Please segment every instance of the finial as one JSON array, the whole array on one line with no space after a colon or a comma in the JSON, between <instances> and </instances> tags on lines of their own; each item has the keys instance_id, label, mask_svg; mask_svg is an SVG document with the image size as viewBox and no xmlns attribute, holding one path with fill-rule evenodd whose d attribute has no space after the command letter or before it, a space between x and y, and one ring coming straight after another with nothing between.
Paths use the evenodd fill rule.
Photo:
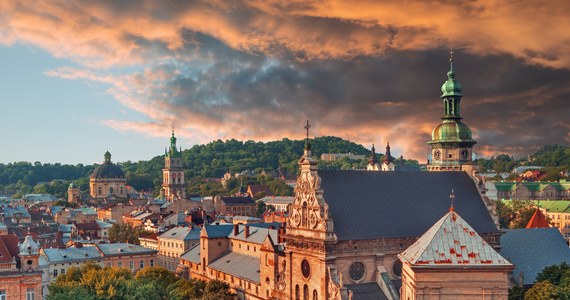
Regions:
<instances>
[{"instance_id":1,"label":"finial","mask_svg":"<svg viewBox=\"0 0 570 300\"><path fill-rule=\"evenodd\" d=\"M375 151L375 147L373 143L372 146L372 150L371 148L373 154Z\"/></svg>"},{"instance_id":2,"label":"finial","mask_svg":"<svg viewBox=\"0 0 570 300\"><path fill-rule=\"evenodd\" d=\"M454 211L454 198L455 200L454 190L452 189L450 196L450 201L451 205L449 210L452 211Z\"/></svg>"},{"instance_id":3,"label":"finial","mask_svg":"<svg viewBox=\"0 0 570 300\"><path fill-rule=\"evenodd\" d=\"M309 142L309 130L312 126L310 124L308 119L304 128L306 129L306 135L305 150L310 150L311 146Z\"/></svg>"},{"instance_id":4,"label":"finial","mask_svg":"<svg viewBox=\"0 0 570 300\"><path fill-rule=\"evenodd\" d=\"M172 136L174 136L174 125L172 125Z\"/></svg>"}]
</instances>

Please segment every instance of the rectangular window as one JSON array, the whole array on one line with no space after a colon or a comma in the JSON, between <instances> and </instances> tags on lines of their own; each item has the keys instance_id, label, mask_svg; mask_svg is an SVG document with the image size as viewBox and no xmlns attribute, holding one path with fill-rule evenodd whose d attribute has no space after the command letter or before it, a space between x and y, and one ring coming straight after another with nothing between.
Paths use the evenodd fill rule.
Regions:
<instances>
[{"instance_id":1,"label":"rectangular window","mask_svg":"<svg viewBox=\"0 0 570 300\"><path fill-rule=\"evenodd\" d=\"M59 270L55 269L53 271L53 276L56 277L58 276L58 271Z\"/></svg>"},{"instance_id":2,"label":"rectangular window","mask_svg":"<svg viewBox=\"0 0 570 300\"><path fill-rule=\"evenodd\" d=\"M5 290L0 290L0 300L5 300L7 299L7 295Z\"/></svg>"},{"instance_id":3,"label":"rectangular window","mask_svg":"<svg viewBox=\"0 0 570 300\"><path fill-rule=\"evenodd\" d=\"M26 300L35 300L35 292L33 288L28 288L26 292Z\"/></svg>"},{"instance_id":4,"label":"rectangular window","mask_svg":"<svg viewBox=\"0 0 570 300\"><path fill-rule=\"evenodd\" d=\"M117 264L120 269L122 267L122 263L120 260Z\"/></svg>"},{"instance_id":5,"label":"rectangular window","mask_svg":"<svg viewBox=\"0 0 570 300\"><path fill-rule=\"evenodd\" d=\"M144 262L145 261L141 260L139 265L141 270L142 269L144 268Z\"/></svg>"},{"instance_id":6,"label":"rectangular window","mask_svg":"<svg viewBox=\"0 0 570 300\"><path fill-rule=\"evenodd\" d=\"M65 274L65 269L61 269L61 274Z\"/></svg>"},{"instance_id":7,"label":"rectangular window","mask_svg":"<svg viewBox=\"0 0 570 300\"><path fill-rule=\"evenodd\" d=\"M154 260L150 260L150 267L154 267Z\"/></svg>"},{"instance_id":8,"label":"rectangular window","mask_svg":"<svg viewBox=\"0 0 570 300\"><path fill-rule=\"evenodd\" d=\"M134 261L130 261L130 270L134 270Z\"/></svg>"}]
</instances>

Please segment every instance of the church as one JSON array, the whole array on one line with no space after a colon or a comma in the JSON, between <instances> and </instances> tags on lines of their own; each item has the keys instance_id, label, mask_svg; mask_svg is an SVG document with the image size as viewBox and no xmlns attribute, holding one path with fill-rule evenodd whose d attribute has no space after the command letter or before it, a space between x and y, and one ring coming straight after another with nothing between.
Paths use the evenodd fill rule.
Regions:
<instances>
[{"instance_id":1,"label":"church","mask_svg":"<svg viewBox=\"0 0 570 300\"><path fill-rule=\"evenodd\" d=\"M201 232L201 243L182 255L180 269L193 278L225 280L244 299L399 299L403 276L402 269L413 270L423 276L426 270L409 263L418 263L404 252L418 241L429 230L447 214L453 201L453 220L461 216L462 228L488 247L469 249L470 245L459 247L460 252L469 250L468 257L485 257L479 250L490 252L499 249L500 235L492 203L487 199L476 163L471 158L474 141L468 126L461 122L460 107L462 92L450 58L451 66L442 89L444 112L441 123L433 131L428 172L388 172L391 164L389 150L381 168L372 156L369 171L341 170L318 170L316 159L312 157L307 123L307 138L303 154L298 161L300 171L295 188L294 202L290 205L288 219L280 228L260 228L253 225L205 225ZM487 289L473 292L480 298L484 294L495 299L506 299L507 273L512 266L489 253L496 263L486 266L502 280ZM419 294L450 299L457 297L457 290L424 286L420 292L408 290L409 299L425 299ZM490 273L469 273L473 281ZM408 276L407 286L415 286ZM471 259L475 262L481 264L481 259ZM469 263L470 258L458 262ZM459 286L463 282L453 282Z\"/></svg>"}]
</instances>

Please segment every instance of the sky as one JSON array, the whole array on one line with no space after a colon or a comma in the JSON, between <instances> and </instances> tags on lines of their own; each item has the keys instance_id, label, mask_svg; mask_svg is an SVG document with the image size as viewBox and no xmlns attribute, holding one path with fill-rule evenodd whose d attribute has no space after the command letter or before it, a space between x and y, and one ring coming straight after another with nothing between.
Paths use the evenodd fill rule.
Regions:
<instances>
[{"instance_id":1,"label":"sky","mask_svg":"<svg viewBox=\"0 0 570 300\"><path fill-rule=\"evenodd\" d=\"M570 1L510 1L498 0L442 1L244 0L175 0L75 1L55 0L33 1L2 0L0 4L0 162L101 163L105 150L113 153L113 161L146 160L163 153L173 125L181 147L185 148L219 139L230 139L263 141L303 138L306 119L312 123L311 136L334 135L382 150L388 140L394 154L426 162L431 131L440 121L442 110L440 89L449 68L449 49L453 47L456 76L463 86L462 115L479 143L474 147L477 155L487 157L501 153L524 156L547 144L570 144Z\"/></svg>"}]
</instances>

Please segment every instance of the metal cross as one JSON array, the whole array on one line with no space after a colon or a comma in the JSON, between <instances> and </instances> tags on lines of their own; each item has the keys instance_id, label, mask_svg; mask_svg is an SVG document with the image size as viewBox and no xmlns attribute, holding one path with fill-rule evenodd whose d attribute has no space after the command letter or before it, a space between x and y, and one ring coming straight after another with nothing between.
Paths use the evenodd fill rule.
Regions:
<instances>
[{"instance_id":1,"label":"metal cross","mask_svg":"<svg viewBox=\"0 0 570 300\"><path fill-rule=\"evenodd\" d=\"M451 192L450 199L451 205L450 210L453 210L454 206L454 201L455 197L453 188Z\"/></svg>"},{"instance_id":2,"label":"metal cross","mask_svg":"<svg viewBox=\"0 0 570 300\"><path fill-rule=\"evenodd\" d=\"M309 124L309 120L308 119L305 127L304 127L306 130L306 139L308 142L309 136L309 128L312 126Z\"/></svg>"},{"instance_id":3,"label":"metal cross","mask_svg":"<svg viewBox=\"0 0 570 300\"><path fill-rule=\"evenodd\" d=\"M450 60L449 58L450 62L453 62L453 57L454 51L452 47L450 50Z\"/></svg>"}]
</instances>

